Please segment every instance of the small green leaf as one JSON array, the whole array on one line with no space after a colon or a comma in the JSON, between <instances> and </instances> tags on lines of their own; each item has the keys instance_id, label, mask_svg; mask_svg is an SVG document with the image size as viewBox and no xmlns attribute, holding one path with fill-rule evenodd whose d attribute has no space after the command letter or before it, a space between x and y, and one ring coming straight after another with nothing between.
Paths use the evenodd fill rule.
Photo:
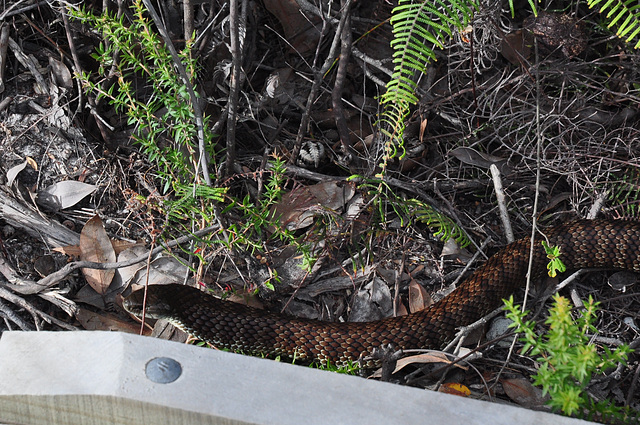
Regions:
<instances>
[{"instance_id":1,"label":"small green leaf","mask_svg":"<svg viewBox=\"0 0 640 425\"><path fill-rule=\"evenodd\" d=\"M566 270L566 265L560 259L560 248L556 246L549 246L546 241L542 241L542 244L549 259L549 263L547 264L548 274L551 277L556 277L558 272L563 274Z\"/></svg>"}]
</instances>

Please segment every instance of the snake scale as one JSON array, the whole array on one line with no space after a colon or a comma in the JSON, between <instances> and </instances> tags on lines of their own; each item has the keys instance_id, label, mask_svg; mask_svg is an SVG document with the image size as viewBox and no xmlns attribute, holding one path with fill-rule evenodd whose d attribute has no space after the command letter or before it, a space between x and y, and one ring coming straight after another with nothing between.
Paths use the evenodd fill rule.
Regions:
<instances>
[{"instance_id":1,"label":"snake scale","mask_svg":"<svg viewBox=\"0 0 640 425\"><path fill-rule=\"evenodd\" d=\"M176 284L149 286L146 305L146 318L164 318L191 334L218 347L255 355L275 356L342 365L372 352L375 347L391 344L396 348L440 348L454 337L458 327L470 324L500 306L502 300L524 285L529 260L530 237L515 241L501 249L459 285L452 293L423 311L404 316L369 322L336 323L302 319L276 314L221 300L195 288ZM571 269L588 268L592 267L640 271L640 221L600 220L578 220L559 225L543 232L549 243L560 247L560 259ZM546 271L547 258L543 248L537 239L534 249L532 276L540 276ZM144 288L133 293L125 299L124 306L131 313L141 316Z\"/></svg>"}]
</instances>

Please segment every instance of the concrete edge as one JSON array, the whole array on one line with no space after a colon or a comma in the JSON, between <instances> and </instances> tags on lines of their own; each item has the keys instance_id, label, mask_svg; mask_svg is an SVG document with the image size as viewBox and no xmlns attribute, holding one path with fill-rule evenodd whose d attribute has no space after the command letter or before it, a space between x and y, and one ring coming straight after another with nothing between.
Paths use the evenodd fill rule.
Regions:
<instances>
[{"instance_id":1,"label":"concrete edge","mask_svg":"<svg viewBox=\"0 0 640 425\"><path fill-rule=\"evenodd\" d=\"M562 425L587 424L587 422L542 412L380 382L177 343L123 333L82 331L78 332L4 332L0 341L0 421L36 424L130 424L149 423L292 424L424 424L426 419L432 424L473 424L512 425L516 423L552 423ZM180 366L180 376L170 384L150 381L145 370L150 360L161 357L175 360ZM170 369L161 361L160 371Z\"/></svg>"}]
</instances>

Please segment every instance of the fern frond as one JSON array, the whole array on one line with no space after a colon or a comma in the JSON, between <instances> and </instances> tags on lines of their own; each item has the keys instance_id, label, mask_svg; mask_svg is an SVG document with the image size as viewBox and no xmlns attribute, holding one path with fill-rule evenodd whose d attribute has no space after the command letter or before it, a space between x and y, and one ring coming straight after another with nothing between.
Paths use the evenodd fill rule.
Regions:
<instances>
[{"instance_id":1,"label":"fern frond","mask_svg":"<svg viewBox=\"0 0 640 425\"><path fill-rule=\"evenodd\" d=\"M627 43L629 43L637 37L640 33L640 5L637 0L629 0L625 1L619 0L608 0L604 5L599 8L599 13L603 14L608 11L605 17L608 21L607 28L610 28L621 21L615 34ZM605 0L588 0L589 9L597 6ZM640 39L633 47L636 49L640 48Z\"/></svg>"},{"instance_id":2,"label":"fern frond","mask_svg":"<svg viewBox=\"0 0 640 425\"><path fill-rule=\"evenodd\" d=\"M380 167L384 173L387 162L392 158L405 155L401 140L404 130L404 122L408 115L411 107L416 104L418 100L415 94L417 74L425 73L427 65L436 58L433 48L443 48L444 41L452 37L453 31L459 31L466 27L472 18L474 11L478 6L475 0L400 0L398 6L394 8L391 20L394 37L392 41L394 70L385 92L380 98L384 109L376 125L387 139Z\"/></svg>"},{"instance_id":3,"label":"fern frond","mask_svg":"<svg viewBox=\"0 0 640 425\"><path fill-rule=\"evenodd\" d=\"M452 219L436 210L431 206L425 203L415 199L407 201L411 206L413 210L413 215L420 221L426 224L433 232L434 236L439 238L444 241L452 238L463 248L470 244L470 240L467 235L461 227L455 223Z\"/></svg>"}]
</instances>

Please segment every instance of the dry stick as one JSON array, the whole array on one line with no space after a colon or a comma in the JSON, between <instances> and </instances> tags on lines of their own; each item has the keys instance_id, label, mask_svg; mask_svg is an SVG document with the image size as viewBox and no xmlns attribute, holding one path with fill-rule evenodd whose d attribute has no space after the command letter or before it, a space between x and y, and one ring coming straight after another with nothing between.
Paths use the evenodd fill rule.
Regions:
<instances>
[{"instance_id":1,"label":"dry stick","mask_svg":"<svg viewBox=\"0 0 640 425\"><path fill-rule=\"evenodd\" d=\"M393 71L387 68L383 65L383 61L376 59L370 57L355 47L352 47L352 52L353 56L359 59L363 62L373 67L391 77L393 76ZM369 76L376 84L380 84L385 87L387 85L379 79L377 77L373 78Z\"/></svg>"},{"instance_id":2,"label":"dry stick","mask_svg":"<svg viewBox=\"0 0 640 425\"><path fill-rule=\"evenodd\" d=\"M83 69L78 56L73 37L74 33L70 25L65 7L70 8L70 4L66 4L61 11L63 22L65 29L67 40L73 61L73 65L74 71L78 77L76 80L78 87L78 102L77 113L79 114L83 107L83 92L82 81L80 77ZM98 112L99 101L90 96L87 96L87 102L90 113L93 115L97 127L103 140L108 146L110 143L110 136L113 131L113 129ZM115 69L117 60L117 48L113 56L113 64L111 70ZM120 8L119 10L119 18L120 16ZM104 43L108 43L107 39ZM109 73L113 74L114 72Z\"/></svg>"},{"instance_id":3,"label":"dry stick","mask_svg":"<svg viewBox=\"0 0 640 425\"><path fill-rule=\"evenodd\" d=\"M341 48L339 61L332 96L333 113L336 126L347 159L351 154L352 147L351 144L349 130L346 120L342 97L346 75L347 67L350 57L352 44L350 0L341 0L342 9L341 12L345 17L345 27L341 34Z\"/></svg>"},{"instance_id":4,"label":"dry stick","mask_svg":"<svg viewBox=\"0 0 640 425\"><path fill-rule=\"evenodd\" d=\"M75 78L77 84L78 96L78 105L75 113L79 116L83 108L84 101L83 100L82 81L80 77L82 74L82 69L75 45L73 36L74 34L71 28L67 14L67 10L64 8L60 11L65 29L66 36L73 63L74 70L78 78ZM93 99L88 99L91 108L90 111L95 112L96 120L96 124L104 140L107 141L108 133L107 128L101 116L98 120L98 115L96 105ZM66 7L70 7L68 4Z\"/></svg>"},{"instance_id":5,"label":"dry stick","mask_svg":"<svg viewBox=\"0 0 640 425\"><path fill-rule=\"evenodd\" d=\"M41 287L37 287L35 283L18 277L16 272L6 260L3 256L0 256L0 274L9 282L8 284L0 283L0 288L5 288L11 290L13 292L22 293L26 289L30 289L35 288L35 291L39 297L58 307L62 310L66 312L69 316L73 316L77 308L75 303L59 295L52 291L44 293L40 291ZM19 287L19 291L15 289Z\"/></svg>"},{"instance_id":6,"label":"dry stick","mask_svg":"<svg viewBox=\"0 0 640 425\"><path fill-rule=\"evenodd\" d=\"M296 161L302 145L302 139L307 132L307 128L310 120L310 112L325 73L329 70L333 63L333 59L336 55L340 40L341 34L344 29L347 18L346 14L343 14L339 22L327 57L321 69L314 72L314 80L308 96L305 110L302 117L289 163L293 165ZM320 38L318 42L318 48L322 42L322 37L327 20L323 20L323 30ZM351 4L351 0L347 0L347 4Z\"/></svg>"},{"instance_id":7,"label":"dry stick","mask_svg":"<svg viewBox=\"0 0 640 425\"><path fill-rule=\"evenodd\" d=\"M7 7L0 16L0 21L4 21L8 17L23 13L38 7L43 4L48 4L48 1L37 2L37 3L19 9L13 10L17 7L22 3L26 2L22 0L20 0Z\"/></svg>"},{"instance_id":8,"label":"dry stick","mask_svg":"<svg viewBox=\"0 0 640 425\"><path fill-rule=\"evenodd\" d=\"M55 290L53 290L46 292L37 294L38 296L51 304L53 304L66 313L71 317L75 316L78 310L77 304L69 299L65 298L65 297ZM10 289L7 285L5 288Z\"/></svg>"},{"instance_id":9,"label":"dry stick","mask_svg":"<svg viewBox=\"0 0 640 425\"><path fill-rule=\"evenodd\" d=\"M506 200L499 170L495 164L491 164L490 169L493 181L495 193L497 198L500 218L502 222L507 242L510 243L515 240L507 209Z\"/></svg>"},{"instance_id":10,"label":"dry stick","mask_svg":"<svg viewBox=\"0 0 640 425\"><path fill-rule=\"evenodd\" d=\"M541 173L541 158L542 134L540 120L540 114L541 94L539 68L540 61L539 60L537 39L534 36L534 48L536 64L535 73L536 99L535 119L536 121L536 178L533 211L532 212L532 229L530 239L530 246L528 266L527 270L525 292L521 312L526 311L527 298L529 294L531 285L531 278L533 266L533 260L535 249L535 239L537 227L537 213L540 189ZM512 342L503 366L497 375L496 383L509 362L515 348L517 338L514 338Z\"/></svg>"},{"instance_id":11,"label":"dry stick","mask_svg":"<svg viewBox=\"0 0 640 425\"><path fill-rule=\"evenodd\" d=\"M532 228L530 242L529 260L526 278L526 286L522 309L523 313L526 309L526 304L528 295L530 291L531 281L531 276L533 265L533 260L535 248L535 239L537 227L537 214L540 190L541 172L541 159L542 135L540 119L541 90L540 85L538 43L534 36L534 48L536 60L535 78L536 92L536 107L535 111L536 129L536 136L537 140L536 147L536 178L533 211L532 212ZM511 346L510 355L515 345L515 338Z\"/></svg>"},{"instance_id":12,"label":"dry stick","mask_svg":"<svg viewBox=\"0 0 640 425\"><path fill-rule=\"evenodd\" d=\"M194 15L192 1L190 0L183 0L184 29L184 37L187 42L191 40L194 34Z\"/></svg>"},{"instance_id":13,"label":"dry stick","mask_svg":"<svg viewBox=\"0 0 640 425\"><path fill-rule=\"evenodd\" d=\"M23 299L19 297L11 292L3 288L0 288L0 298L6 299L6 300L11 302L23 308L32 316L36 331L41 331L38 321L37 313L34 311L35 309Z\"/></svg>"},{"instance_id":14,"label":"dry stick","mask_svg":"<svg viewBox=\"0 0 640 425\"><path fill-rule=\"evenodd\" d=\"M4 287L0 287L0 297L15 304L24 309L32 315L37 330L41 330L37 322L37 316L39 316L48 323L52 323L68 330L76 330L78 329L53 317L39 310L22 298L16 295Z\"/></svg>"},{"instance_id":15,"label":"dry stick","mask_svg":"<svg viewBox=\"0 0 640 425\"><path fill-rule=\"evenodd\" d=\"M49 94L48 87L42 75L37 68L31 57L27 56L22 50L18 44L10 37L8 39L8 43L12 50L16 58L22 65L28 69L33 76L35 80L41 94Z\"/></svg>"},{"instance_id":16,"label":"dry stick","mask_svg":"<svg viewBox=\"0 0 640 425\"><path fill-rule=\"evenodd\" d=\"M0 314L6 321L10 321L17 325L21 330L25 331L29 331L33 330L32 326L24 320L18 315L6 304L0 299Z\"/></svg>"},{"instance_id":17,"label":"dry stick","mask_svg":"<svg viewBox=\"0 0 640 425\"><path fill-rule=\"evenodd\" d=\"M184 84L187 89L193 110L197 130L199 155L198 166L201 169L203 178L207 186L211 186L211 181L208 169L208 159L206 155L206 151L204 131L203 114L197 97L190 79L182 62L174 46L162 21L150 1L151 0L142 0L157 27L160 34L164 41L166 46L170 53Z\"/></svg>"},{"instance_id":18,"label":"dry stick","mask_svg":"<svg viewBox=\"0 0 640 425\"><path fill-rule=\"evenodd\" d=\"M604 191L606 192L599 194L589 211L586 218L590 220L595 219L597 215L601 209L607 198L610 192L609 190Z\"/></svg>"},{"instance_id":19,"label":"dry stick","mask_svg":"<svg viewBox=\"0 0 640 425\"><path fill-rule=\"evenodd\" d=\"M6 67L6 61L8 46L8 41L10 28L8 24L2 22L0 33L0 93L4 92L5 88L4 80L4 76Z\"/></svg>"},{"instance_id":20,"label":"dry stick","mask_svg":"<svg viewBox=\"0 0 640 425\"><path fill-rule=\"evenodd\" d=\"M638 378L640 375L640 365L637 365L631 383L629 390L628 395L625 401L625 406L629 406L632 402L633 400L633 396L635 392L638 382L640 382Z\"/></svg>"},{"instance_id":21,"label":"dry stick","mask_svg":"<svg viewBox=\"0 0 640 425\"><path fill-rule=\"evenodd\" d=\"M233 175L233 171L236 154L236 132L237 110L239 95L239 88L238 79L240 74L241 58L241 50L239 46L240 42L239 35L238 0L230 0L229 4L230 46L230 52L232 59L232 69L230 81L230 91L228 99L227 129L226 146L226 166L223 175L229 177Z\"/></svg>"}]
</instances>

